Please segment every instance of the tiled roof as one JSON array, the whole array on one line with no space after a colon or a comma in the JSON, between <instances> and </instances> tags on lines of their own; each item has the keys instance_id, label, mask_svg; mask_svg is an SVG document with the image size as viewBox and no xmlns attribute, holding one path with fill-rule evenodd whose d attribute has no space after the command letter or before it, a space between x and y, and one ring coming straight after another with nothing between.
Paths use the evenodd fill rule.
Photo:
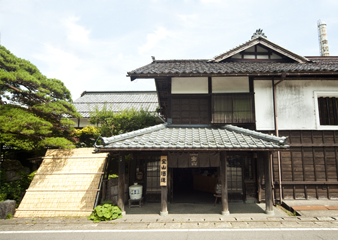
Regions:
<instances>
[{"instance_id":1,"label":"tiled roof","mask_svg":"<svg viewBox=\"0 0 338 240\"><path fill-rule=\"evenodd\" d=\"M79 113L84 117L90 117L90 113L96 106L101 110L106 102L108 108L116 112L126 109L134 108L135 110L146 109L149 111L154 112L158 106L158 100L156 91L125 91L121 92L84 92L81 97L74 101L73 104Z\"/></svg>"},{"instance_id":2,"label":"tiled roof","mask_svg":"<svg viewBox=\"0 0 338 240\"><path fill-rule=\"evenodd\" d=\"M206 74L222 75L223 74L262 74L291 73L295 73L338 72L338 58L314 58L309 62L305 63L269 62L256 61L226 62L209 62L209 60L156 60L149 64L135 70L128 72L128 76L133 77L151 76L153 77L157 76L194 75L196 76Z\"/></svg>"},{"instance_id":3,"label":"tiled roof","mask_svg":"<svg viewBox=\"0 0 338 240\"><path fill-rule=\"evenodd\" d=\"M230 125L226 125L218 128L213 128L210 126L178 126L163 124L107 138L102 138L103 142L103 146L96 146L99 148L119 150L148 150L152 149L171 150L208 150L213 149L217 150L232 149L282 149L289 148L286 137L277 137Z\"/></svg>"}]
</instances>

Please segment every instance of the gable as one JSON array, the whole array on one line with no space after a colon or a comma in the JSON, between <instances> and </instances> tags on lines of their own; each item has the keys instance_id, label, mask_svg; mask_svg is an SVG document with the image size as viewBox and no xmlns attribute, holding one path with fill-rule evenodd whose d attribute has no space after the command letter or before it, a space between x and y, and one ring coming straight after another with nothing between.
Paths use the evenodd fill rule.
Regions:
<instances>
[{"instance_id":1,"label":"gable","mask_svg":"<svg viewBox=\"0 0 338 240\"><path fill-rule=\"evenodd\" d=\"M251 60L256 60L273 61L294 62L296 62L294 60L269 48L268 48L261 44L258 44L248 48L247 49L229 57L229 58L223 60L223 62L228 61Z\"/></svg>"},{"instance_id":2,"label":"gable","mask_svg":"<svg viewBox=\"0 0 338 240\"><path fill-rule=\"evenodd\" d=\"M241 61L268 61L289 62L293 62L304 63L309 61L308 59L279 46L268 40L266 38L258 37L247 42L237 47L217 56L213 59L208 62L218 62Z\"/></svg>"}]
</instances>

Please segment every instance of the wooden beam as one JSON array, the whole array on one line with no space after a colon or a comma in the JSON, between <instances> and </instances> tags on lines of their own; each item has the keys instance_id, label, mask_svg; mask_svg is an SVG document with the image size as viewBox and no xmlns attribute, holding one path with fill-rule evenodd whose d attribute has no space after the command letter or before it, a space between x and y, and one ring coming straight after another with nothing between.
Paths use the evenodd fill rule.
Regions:
<instances>
[{"instance_id":1,"label":"wooden beam","mask_svg":"<svg viewBox=\"0 0 338 240\"><path fill-rule=\"evenodd\" d=\"M219 155L221 155L221 161L220 170L222 189L222 210L221 214L224 215L229 215L228 201L228 197L227 180L227 157L226 152L223 152Z\"/></svg>"},{"instance_id":2,"label":"wooden beam","mask_svg":"<svg viewBox=\"0 0 338 240\"><path fill-rule=\"evenodd\" d=\"M18 209L15 211L60 211L75 212L91 212L94 210L92 209L80 209L82 210L77 209L73 210L75 209Z\"/></svg>"},{"instance_id":3,"label":"wooden beam","mask_svg":"<svg viewBox=\"0 0 338 240\"><path fill-rule=\"evenodd\" d=\"M160 215L162 216L166 216L168 215L167 204L168 199L167 196L167 191L168 187L166 186L162 186L161 189L161 210Z\"/></svg>"},{"instance_id":4,"label":"wooden beam","mask_svg":"<svg viewBox=\"0 0 338 240\"><path fill-rule=\"evenodd\" d=\"M65 157L41 157L44 159L80 159L84 158L97 159L107 158L109 156L95 156L93 153L93 156L81 156Z\"/></svg>"},{"instance_id":5,"label":"wooden beam","mask_svg":"<svg viewBox=\"0 0 338 240\"><path fill-rule=\"evenodd\" d=\"M271 170L272 153L270 152L266 153L264 153L264 159L265 165L264 163L265 171L265 194L266 210L266 214L271 215L275 214L274 213L273 206L272 186L272 179Z\"/></svg>"},{"instance_id":6,"label":"wooden beam","mask_svg":"<svg viewBox=\"0 0 338 240\"><path fill-rule=\"evenodd\" d=\"M119 157L119 163L118 180L118 194L117 205L121 208L123 216L124 214L125 216L124 201L124 194L125 176L125 155L122 155L122 153Z\"/></svg>"},{"instance_id":7,"label":"wooden beam","mask_svg":"<svg viewBox=\"0 0 338 240\"><path fill-rule=\"evenodd\" d=\"M338 185L338 181L283 181L283 185Z\"/></svg>"},{"instance_id":8,"label":"wooden beam","mask_svg":"<svg viewBox=\"0 0 338 240\"><path fill-rule=\"evenodd\" d=\"M37 173L34 175L85 175L87 174L100 175L104 174L104 172L59 172L55 173Z\"/></svg>"},{"instance_id":9,"label":"wooden beam","mask_svg":"<svg viewBox=\"0 0 338 240\"><path fill-rule=\"evenodd\" d=\"M62 189L63 190L57 189L27 189L26 192L80 192L95 191L97 192L101 190L99 189L81 189L77 190L69 189L68 190Z\"/></svg>"}]
</instances>

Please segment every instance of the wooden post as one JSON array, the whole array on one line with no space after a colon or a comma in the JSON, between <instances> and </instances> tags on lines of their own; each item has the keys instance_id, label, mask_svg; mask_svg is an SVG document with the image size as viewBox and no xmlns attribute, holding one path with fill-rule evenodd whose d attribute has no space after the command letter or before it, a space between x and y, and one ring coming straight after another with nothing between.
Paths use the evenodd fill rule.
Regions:
<instances>
[{"instance_id":1,"label":"wooden post","mask_svg":"<svg viewBox=\"0 0 338 240\"><path fill-rule=\"evenodd\" d=\"M162 186L161 189L161 210L160 215L162 216L166 216L168 215L167 204L167 186Z\"/></svg>"},{"instance_id":2,"label":"wooden post","mask_svg":"<svg viewBox=\"0 0 338 240\"><path fill-rule=\"evenodd\" d=\"M124 203L124 194L125 176L125 157L124 155L120 155L119 158L119 164L118 189L118 194L117 205L121 208L123 216L124 214L125 216Z\"/></svg>"},{"instance_id":3,"label":"wooden post","mask_svg":"<svg viewBox=\"0 0 338 240\"><path fill-rule=\"evenodd\" d=\"M227 165L226 152L222 153L224 154L221 153L221 159L220 170L222 189L222 210L221 214L224 215L229 215L228 204L228 199L227 180L227 170L226 172Z\"/></svg>"},{"instance_id":4,"label":"wooden post","mask_svg":"<svg viewBox=\"0 0 338 240\"><path fill-rule=\"evenodd\" d=\"M161 166L160 173L160 177L161 195L161 208L160 215L163 216L167 216L168 214L167 206L168 196L167 194L168 190L167 183L168 175L168 171L167 156L161 156L160 163L160 168Z\"/></svg>"},{"instance_id":5,"label":"wooden post","mask_svg":"<svg viewBox=\"0 0 338 240\"><path fill-rule=\"evenodd\" d=\"M101 197L102 201L104 201L106 200L106 194L107 184L107 180L105 180L107 179L103 180L102 187L102 199Z\"/></svg>"},{"instance_id":6,"label":"wooden post","mask_svg":"<svg viewBox=\"0 0 338 240\"><path fill-rule=\"evenodd\" d=\"M266 210L266 214L271 215L275 214L274 213L273 206L272 185L272 176L271 172L272 160L272 153L270 152L266 152L268 153L264 154L265 170L265 194Z\"/></svg>"}]
</instances>

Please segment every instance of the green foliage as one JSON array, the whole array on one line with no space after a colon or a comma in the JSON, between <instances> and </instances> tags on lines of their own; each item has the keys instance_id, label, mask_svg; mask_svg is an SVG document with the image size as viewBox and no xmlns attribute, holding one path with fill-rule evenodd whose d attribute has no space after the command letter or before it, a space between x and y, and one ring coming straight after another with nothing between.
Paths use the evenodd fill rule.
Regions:
<instances>
[{"instance_id":1,"label":"green foliage","mask_svg":"<svg viewBox=\"0 0 338 240\"><path fill-rule=\"evenodd\" d=\"M129 132L147 127L152 126L156 124L156 119L155 115L145 109L137 110L133 108L124 110L117 112L115 112L107 107L107 104L105 104L101 110L96 106L94 110L90 115L90 123L94 124L98 126L102 137L108 137L112 137L111 136Z\"/></svg>"},{"instance_id":2,"label":"green foliage","mask_svg":"<svg viewBox=\"0 0 338 240\"><path fill-rule=\"evenodd\" d=\"M99 129L96 127L91 126L87 126L81 129L76 129L75 131L75 135L79 138L79 142L77 145L77 147L84 147L84 146L88 147L92 147L99 136L100 134Z\"/></svg>"},{"instance_id":3,"label":"green foliage","mask_svg":"<svg viewBox=\"0 0 338 240\"><path fill-rule=\"evenodd\" d=\"M108 176L108 179L113 178L118 178L118 175L116 174L112 174Z\"/></svg>"},{"instance_id":4,"label":"green foliage","mask_svg":"<svg viewBox=\"0 0 338 240\"><path fill-rule=\"evenodd\" d=\"M110 204L103 204L105 205L100 205L96 207L91 215L90 215L88 219L91 220L95 221L93 222L107 221L122 218L122 213L121 209L117 206L114 206Z\"/></svg>"},{"instance_id":5,"label":"green foliage","mask_svg":"<svg viewBox=\"0 0 338 240\"><path fill-rule=\"evenodd\" d=\"M18 173L21 177L21 179L14 181L10 182L6 182L6 173L2 168L1 173L1 178L0 193L1 191L0 198L0 202L8 199L15 200L17 205L18 206L22 198L22 197L26 190L29 186L35 175L36 171L33 172L29 174L27 172L23 171L18 172Z\"/></svg>"},{"instance_id":6,"label":"green foliage","mask_svg":"<svg viewBox=\"0 0 338 240\"><path fill-rule=\"evenodd\" d=\"M65 117L80 117L72 103L71 94L61 81L56 79L49 79L42 75L36 67L28 61L15 56L4 47L0 45L0 143L13 147L14 149L35 150L37 151L46 147L57 148L70 148L74 147L72 136L74 122Z\"/></svg>"},{"instance_id":7,"label":"green foliage","mask_svg":"<svg viewBox=\"0 0 338 240\"><path fill-rule=\"evenodd\" d=\"M6 219L10 219L14 217L11 215L13 214L9 213L6 215Z\"/></svg>"}]
</instances>

